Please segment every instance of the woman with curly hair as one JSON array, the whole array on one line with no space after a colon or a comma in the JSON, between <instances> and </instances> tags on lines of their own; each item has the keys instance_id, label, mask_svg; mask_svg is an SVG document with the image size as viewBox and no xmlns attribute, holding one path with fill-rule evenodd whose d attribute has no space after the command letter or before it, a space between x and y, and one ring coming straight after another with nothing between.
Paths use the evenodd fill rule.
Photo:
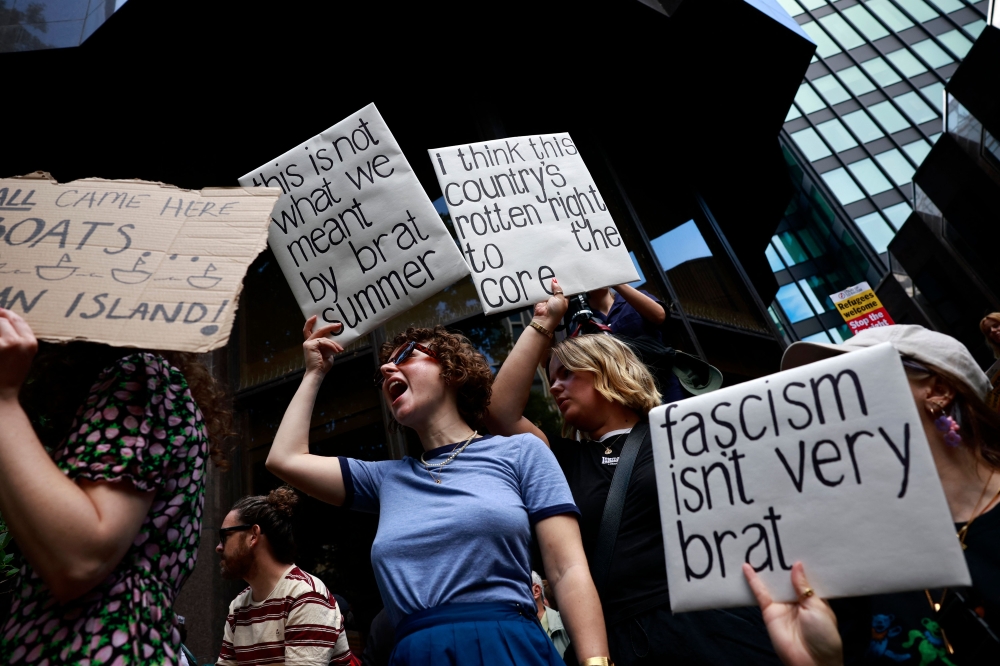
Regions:
<instances>
[{"instance_id":1,"label":"woman with curly hair","mask_svg":"<svg viewBox=\"0 0 1000 666\"><path fill-rule=\"evenodd\" d=\"M179 664L181 643L172 604L197 558L208 459L222 457L217 443L228 433L230 416L221 405L222 394L205 368L190 354L119 349L88 342L43 345L42 352L29 326L18 314L0 308L0 497L0 508L25 559L9 620L0 632L0 664Z\"/></svg>"},{"instance_id":2,"label":"woman with curly hair","mask_svg":"<svg viewBox=\"0 0 1000 666\"><path fill-rule=\"evenodd\" d=\"M573 498L552 453L534 435L482 436L478 430L491 397L492 376L488 363L464 337L442 329L410 328L382 346L377 383L390 407L395 423L416 431L424 450L420 457L374 462L316 456L308 453L309 424L317 393L341 346L325 337L337 329L333 325L315 329L315 316L304 325L306 373L282 420L267 461L267 468L292 486L331 504L379 514L379 525L371 556L378 585L398 641L390 662L396 666L430 664L553 664L563 663L537 619L531 588L529 546L534 528L546 570L572 641L586 664L607 664L607 646L599 601L585 560Z\"/></svg>"}]
</instances>

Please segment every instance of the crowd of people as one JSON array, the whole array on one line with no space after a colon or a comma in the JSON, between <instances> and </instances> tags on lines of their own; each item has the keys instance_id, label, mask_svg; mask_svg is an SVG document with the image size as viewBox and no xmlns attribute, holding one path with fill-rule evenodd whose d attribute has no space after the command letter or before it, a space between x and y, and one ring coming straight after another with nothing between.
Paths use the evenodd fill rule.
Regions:
<instances>
[{"instance_id":1,"label":"crowd of people","mask_svg":"<svg viewBox=\"0 0 1000 666\"><path fill-rule=\"evenodd\" d=\"M216 547L222 575L249 585L229 606L218 664L620 664L996 664L1000 619L1000 449L1000 361L984 374L966 347L949 336L906 325L870 329L839 345L793 343L783 356L783 369L888 341L901 358L972 578L971 588L909 592L827 602L814 594L801 562L790 573L797 600L776 602L749 564L743 570L758 607L672 614L647 413L656 405L684 397L674 375L649 359L671 357L660 331L669 314L658 299L627 286L591 292L586 300L599 331L554 340L570 304L555 279L551 298L536 306L533 319L494 378L487 361L464 336L439 328L410 328L382 345L376 383L390 409L392 427L411 429L423 447L420 456L373 462L315 455L309 451L309 425L318 392L341 347L313 317L304 324L305 374L280 423L266 465L287 486L238 501L224 519ZM173 600L196 564L208 464L225 464L219 447L232 428L220 388L192 355L144 350L121 351L97 344L39 345L27 323L14 312L0 309L0 509L25 559L9 619L0 632L0 662L7 664L185 664ZM379 516L371 560L384 609L374 621L364 655L354 655L347 644L343 609L320 579L297 567L292 515L301 494ZM544 432L523 415L540 364L562 418L562 432ZM979 324L1000 359L1000 312Z\"/></svg>"}]
</instances>

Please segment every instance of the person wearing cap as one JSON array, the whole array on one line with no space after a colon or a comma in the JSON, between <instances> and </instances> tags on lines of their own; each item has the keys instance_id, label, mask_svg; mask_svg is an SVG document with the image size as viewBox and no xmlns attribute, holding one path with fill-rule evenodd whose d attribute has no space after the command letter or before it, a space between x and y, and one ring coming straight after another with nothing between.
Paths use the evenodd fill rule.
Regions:
<instances>
[{"instance_id":1,"label":"person wearing cap","mask_svg":"<svg viewBox=\"0 0 1000 666\"><path fill-rule=\"evenodd\" d=\"M552 347L548 370L551 390L564 420L563 434L545 433L523 416L535 370L550 351L551 334L569 306L556 279L552 281L552 298L536 307L530 331L523 333L499 371L493 386L493 399L484 420L491 433L508 436L530 432L549 444L567 479L580 516L584 550L592 568L600 549L602 520L619 460L633 427L648 422L648 412L662 401L651 373L626 344L611 335L595 334L568 338ZM607 626L611 657L618 666L673 663L696 664L777 664L759 609L749 608L673 615L670 611L665 559L652 448L647 434L639 446L626 491L619 525L603 585L598 590Z\"/></svg>"},{"instance_id":2,"label":"person wearing cap","mask_svg":"<svg viewBox=\"0 0 1000 666\"><path fill-rule=\"evenodd\" d=\"M762 582L750 571L745 571L764 612L776 648L786 664L876 664L897 663L954 665L1000 663L1000 544L1000 511L995 510L1000 498L1000 417L984 403L992 386L966 347L952 337L917 326L896 325L866 329L840 345L795 342L787 349L782 360L782 370L886 342L892 344L901 358L911 389L972 578L972 588L916 591L852 599L838 615L845 640L841 657L836 632L837 620L823 601L813 598L800 565L792 570L793 584L801 593L798 601L790 604L772 603ZM850 640L859 624L864 631L864 641ZM899 566L905 567L908 553L899 553ZM923 527L916 523L909 528L918 530Z\"/></svg>"},{"instance_id":3,"label":"person wearing cap","mask_svg":"<svg viewBox=\"0 0 1000 666\"><path fill-rule=\"evenodd\" d=\"M994 312L984 316L979 325L987 344L996 360L986 372L987 376L991 382L992 388L987 398L987 405L995 411L1000 412L1000 312Z\"/></svg>"}]
</instances>

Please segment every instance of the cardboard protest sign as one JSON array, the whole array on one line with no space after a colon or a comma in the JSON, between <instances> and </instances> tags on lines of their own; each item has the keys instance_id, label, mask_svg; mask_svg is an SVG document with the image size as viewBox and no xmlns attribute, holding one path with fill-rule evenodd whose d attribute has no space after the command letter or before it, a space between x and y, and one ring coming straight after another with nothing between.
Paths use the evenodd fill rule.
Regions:
<instances>
[{"instance_id":1,"label":"cardboard protest sign","mask_svg":"<svg viewBox=\"0 0 1000 666\"><path fill-rule=\"evenodd\" d=\"M871 327L892 325L895 323L866 281L829 296L851 330L853 335L860 331Z\"/></svg>"},{"instance_id":2,"label":"cardboard protest sign","mask_svg":"<svg viewBox=\"0 0 1000 666\"><path fill-rule=\"evenodd\" d=\"M268 242L305 317L318 315L319 325L342 323L344 328L333 336L345 345L459 280L469 272L447 230L374 104L370 105L239 179L241 185L279 187L282 194L272 216Z\"/></svg>"},{"instance_id":3,"label":"cardboard protest sign","mask_svg":"<svg viewBox=\"0 0 1000 666\"><path fill-rule=\"evenodd\" d=\"M517 138L429 150L464 256L472 270L474 283L487 314L522 308L549 298L551 278L556 277L567 295L638 280L636 269L606 205L569 134L560 134Z\"/></svg>"},{"instance_id":4,"label":"cardboard protest sign","mask_svg":"<svg viewBox=\"0 0 1000 666\"><path fill-rule=\"evenodd\" d=\"M740 567L747 561L760 573L777 601L795 600L789 572L795 561L802 560L815 593L827 598L972 584L922 426L897 352L888 343L846 354L654 409L650 416L671 606L674 612L756 604Z\"/></svg>"},{"instance_id":5,"label":"cardboard protest sign","mask_svg":"<svg viewBox=\"0 0 1000 666\"><path fill-rule=\"evenodd\" d=\"M202 353L223 346L228 341L246 268L265 247L269 214L280 191L272 189L219 188L191 191L146 181L86 179L60 184L44 173L0 181L0 306L22 314L39 338L52 341L83 339L115 345Z\"/></svg>"}]
</instances>

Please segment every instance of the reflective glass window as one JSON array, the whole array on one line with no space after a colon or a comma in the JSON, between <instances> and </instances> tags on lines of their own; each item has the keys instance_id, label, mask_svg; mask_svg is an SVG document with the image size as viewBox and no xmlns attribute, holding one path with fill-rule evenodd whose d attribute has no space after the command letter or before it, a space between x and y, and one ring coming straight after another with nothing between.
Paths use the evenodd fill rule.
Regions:
<instances>
[{"instance_id":1,"label":"reflective glass window","mask_svg":"<svg viewBox=\"0 0 1000 666\"><path fill-rule=\"evenodd\" d=\"M884 136L882 132L864 109L860 109L843 116L843 120L860 139L862 142L866 143Z\"/></svg>"},{"instance_id":2,"label":"reflective glass window","mask_svg":"<svg viewBox=\"0 0 1000 666\"><path fill-rule=\"evenodd\" d=\"M832 74L815 79L811 82L815 88L831 106L837 104L850 98L850 94L844 89Z\"/></svg>"},{"instance_id":3,"label":"reflective glass window","mask_svg":"<svg viewBox=\"0 0 1000 666\"><path fill-rule=\"evenodd\" d=\"M798 263L789 252L778 236L772 236L772 244L780 256L789 267L797 263Z\"/></svg>"},{"instance_id":4,"label":"reflective glass window","mask_svg":"<svg viewBox=\"0 0 1000 666\"><path fill-rule=\"evenodd\" d=\"M800 14L805 10L794 0L778 0L778 2L781 6L790 16L794 17Z\"/></svg>"},{"instance_id":5,"label":"reflective glass window","mask_svg":"<svg viewBox=\"0 0 1000 666\"><path fill-rule=\"evenodd\" d=\"M874 156L876 160L890 176L896 184L901 186L911 181L915 169L912 165L900 151L896 149L892 149Z\"/></svg>"},{"instance_id":6,"label":"reflective glass window","mask_svg":"<svg viewBox=\"0 0 1000 666\"><path fill-rule=\"evenodd\" d=\"M825 58L841 52L840 48L815 21L810 21L801 25L803 29L816 44L816 57Z\"/></svg>"},{"instance_id":7,"label":"reflective glass window","mask_svg":"<svg viewBox=\"0 0 1000 666\"><path fill-rule=\"evenodd\" d=\"M824 280L818 276L812 276L805 280L800 280L797 282L810 304L816 312L821 313L825 310L823 303L828 296L824 293L826 284Z\"/></svg>"},{"instance_id":8,"label":"reflective glass window","mask_svg":"<svg viewBox=\"0 0 1000 666\"><path fill-rule=\"evenodd\" d=\"M973 39L977 39L986 26L986 21L979 19L964 25L962 27Z\"/></svg>"},{"instance_id":9,"label":"reflective glass window","mask_svg":"<svg viewBox=\"0 0 1000 666\"><path fill-rule=\"evenodd\" d=\"M846 51L865 43L864 38L859 35L839 14L833 13L818 19L823 25L842 46Z\"/></svg>"},{"instance_id":10,"label":"reflective glass window","mask_svg":"<svg viewBox=\"0 0 1000 666\"><path fill-rule=\"evenodd\" d=\"M800 0L806 9L810 10L814 10L826 5L828 0Z\"/></svg>"},{"instance_id":11,"label":"reflective glass window","mask_svg":"<svg viewBox=\"0 0 1000 666\"><path fill-rule=\"evenodd\" d=\"M664 271L668 271L682 264L694 259L713 256L711 252L693 219L651 240L650 244L658 258Z\"/></svg>"},{"instance_id":12,"label":"reflective glass window","mask_svg":"<svg viewBox=\"0 0 1000 666\"><path fill-rule=\"evenodd\" d=\"M932 20L940 15L938 11L926 3L922 0L896 0L906 11L918 21L922 23Z\"/></svg>"},{"instance_id":13,"label":"reflective glass window","mask_svg":"<svg viewBox=\"0 0 1000 666\"><path fill-rule=\"evenodd\" d=\"M972 42L958 30L956 29L938 35L939 40L960 59L964 58L972 46Z\"/></svg>"},{"instance_id":14,"label":"reflective glass window","mask_svg":"<svg viewBox=\"0 0 1000 666\"><path fill-rule=\"evenodd\" d=\"M880 193L891 189L892 185L889 181L882 173L871 159L867 158L848 165L848 169L857 179L868 194L873 196Z\"/></svg>"},{"instance_id":15,"label":"reflective glass window","mask_svg":"<svg viewBox=\"0 0 1000 666\"><path fill-rule=\"evenodd\" d=\"M784 122L789 122L787 121L793 120L801 116L801 113L795 104L792 104L789 109L786 115Z\"/></svg>"},{"instance_id":16,"label":"reflective glass window","mask_svg":"<svg viewBox=\"0 0 1000 666\"><path fill-rule=\"evenodd\" d=\"M938 68L953 62L953 58L930 39L922 40L909 46L917 53L933 68Z\"/></svg>"},{"instance_id":17,"label":"reflective glass window","mask_svg":"<svg viewBox=\"0 0 1000 666\"><path fill-rule=\"evenodd\" d=\"M887 100L868 107L868 111L877 119L888 132L893 133L910 126L910 124Z\"/></svg>"},{"instance_id":18,"label":"reflective glass window","mask_svg":"<svg viewBox=\"0 0 1000 666\"><path fill-rule=\"evenodd\" d=\"M793 283L780 287L777 292L776 297L783 311L790 322L795 323L814 316L815 314L800 291L797 285Z\"/></svg>"},{"instance_id":19,"label":"reflective glass window","mask_svg":"<svg viewBox=\"0 0 1000 666\"><path fill-rule=\"evenodd\" d=\"M912 211L911 207L906 202L902 202L883 209L882 212L888 219L891 224L898 230L903 224Z\"/></svg>"},{"instance_id":20,"label":"reflective glass window","mask_svg":"<svg viewBox=\"0 0 1000 666\"><path fill-rule=\"evenodd\" d=\"M862 4L858 4L847 9L843 10L843 15L853 23L869 40L873 41L879 39L888 35L889 33L872 15Z\"/></svg>"},{"instance_id":21,"label":"reflective glass window","mask_svg":"<svg viewBox=\"0 0 1000 666\"><path fill-rule=\"evenodd\" d=\"M907 48L903 48L886 55L887 57L907 78L911 78L928 70L923 65Z\"/></svg>"},{"instance_id":22,"label":"reflective glass window","mask_svg":"<svg viewBox=\"0 0 1000 666\"><path fill-rule=\"evenodd\" d=\"M938 116L937 112L926 104L915 91L911 91L895 98L896 102L913 121L918 124L936 119Z\"/></svg>"},{"instance_id":23,"label":"reflective glass window","mask_svg":"<svg viewBox=\"0 0 1000 666\"><path fill-rule=\"evenodd\" d=\"M828 336L827 332L821 331L821 332L807 336L801 339L801 341L805 342L826 344L830 344L832 340Z\"/></svg>"},{"instance_id":24,"label":"reflective glass window","mask_svg":"<svg viewBox=\"0 0 1000 666\"><path fill-rule=\"evenodd\" d=\"M826 106L825 102L819 96L808 84L804 82L800 86L798 91L794 99L795 103L800 107L803 113L807 114L812 113Z\"/></svg>"},{"instance_id":25,"label":"reflective glass window","mask_svg":"<svg viewBox=\"0 0 1000 666\"><path fill-rule=\"evenodd\" d=\"M797 236L805 246L809 253L815 258L821 257L825 252L817 242L809 228L803 228L798 230Z\"/></svg>"},{"instance_id":26,"label":"reflective glass window","mask_svg":"<svg viewBox=\"0 0 1000 666\"><path fill-rule=\"evenodd\" d=\"M962 8L965 6L960 0L930 0L932 4L936 6L941 12L946 14Z\"/></svg>"},{"instance_id":27,"label":"reflective glass window","mask_svg":"<svg viewBox=\"0 0 1000 666\"><path fill-rule=\"evenodd\" d=\"M846 69L841 70L838 74L844 83L855 95L860 96L876 89L876 87L860 68L856 66L852 66Z\"/></svg>"},{"instance_id":28,"label":"reflective glass window","mask_svg":"<svg viewBox=\"0 0 1000 666\"><path fill-rule=\"evenodd\" d=\"M632 287L637 289L641 287L646 281L643 271L634 252L630 251L629 254L635 269L638 275L638 280L637 280L627 284Z\"/></svg>"},{"instance_id":29,"label":"reflective glass window","mask_svg":"<svg viewBox=\"0 0 1000 666\"><path fill-rule=\"evenodd\" d=\"M864 194L843 167L821 174L821 176L833 193L842 204L846 205L864 198Z\"/></svg>"},{"instance_id":30,"label":"reflective glass window","mask_svg":"<svg viewBox=\"0 0 1000 666\"><path fill-rule=\"evenodd\" d=\"M779 234L774 237L779 247L783 247L785 251L781 256L787 256L791 258L790 265L801 263L808 260L810 258L800 243L796 235L791 232L786 231Z\"/></svg>"},{"instance_id":31,"label":"reflective glass window","mask_svg":"<svg viewBox=\"0 0 1000 666\"><path fill-rule=\"evenodd\" d=\"M819 131L836 152L841 152L858 145L841 122L836 118L817 125Z\"/></svg>"},{"instance_id":32,"label":"reflective glass window","mask_svg":"<svg viewBox=\"0 0 1000 666\"><path fill-rule=\"evenodd\" d=\"M933 107L937 109L943 108L944 104L944 84L936 82L919 89L931 102Z\"/></svg>"},{"instance_id":33,"label":"reflective glass window","mask_svg":"<svg viewBox=\"0 0 1000 666\"><path fill-rule=\"evenodd\" d=\"M922 139L918 140L902 146L903 150L918 164L921 164L931 149L931 145Z\"/></svg>"},{"instance_id":34,"label":"reflective glass window","mask_svg":"<svg viewBox=\"0 0 1000 666\"><path fill-rule=\"evenodd\" d=\"M861 66L880 86L885 87L893 84L901 80L899 76L889 65L886 61L879 57L875 57L871 59L861 63Z\"/></svg>"},{"instance_id":35,"label":"reflective glass window","mask_svg":"<svg viewBox=\"0 0 1000 666\"><path fill-rule=\"evenodd\" d=\"M816 131L812 128L808 128L791 134L792 138L809 161L815 161L831 155L829 148L825 145Z\"/></svg>"},{"instance_id":36,"label":"reflective glass window","mask_svg":"<svg viewBox=\"0 0 1000 666\"><path fill-rule=\"evenodd\" d=\"M888 244L894 236L894 232L882 217L878 211L855 219L855 222L866 238L876 251L880 254L886 252Z\"/></svg>"},{"instance_id":37,"label":"reflective glass window","mask_svg":"<svg viewBox=\"0 0 1000 666\"><path fill-rule=\"evenodd\" d=\"M770 267L773 272L777 272L785 268L779 257L777 252L770 243L766 246L765 255L768 261Z\"/></svg>"},{"instance_id":38,"label":"reflective glass window","mask_svg":"<svg viewBox=\"0 0 1000 666\"><path fill-rule=\"evenodd\" d=\"M868 8L881 18L893 31L898 32L910 27L914 24L888 0L870 0L867 4Z\"/></svg>"}]
</instances>

